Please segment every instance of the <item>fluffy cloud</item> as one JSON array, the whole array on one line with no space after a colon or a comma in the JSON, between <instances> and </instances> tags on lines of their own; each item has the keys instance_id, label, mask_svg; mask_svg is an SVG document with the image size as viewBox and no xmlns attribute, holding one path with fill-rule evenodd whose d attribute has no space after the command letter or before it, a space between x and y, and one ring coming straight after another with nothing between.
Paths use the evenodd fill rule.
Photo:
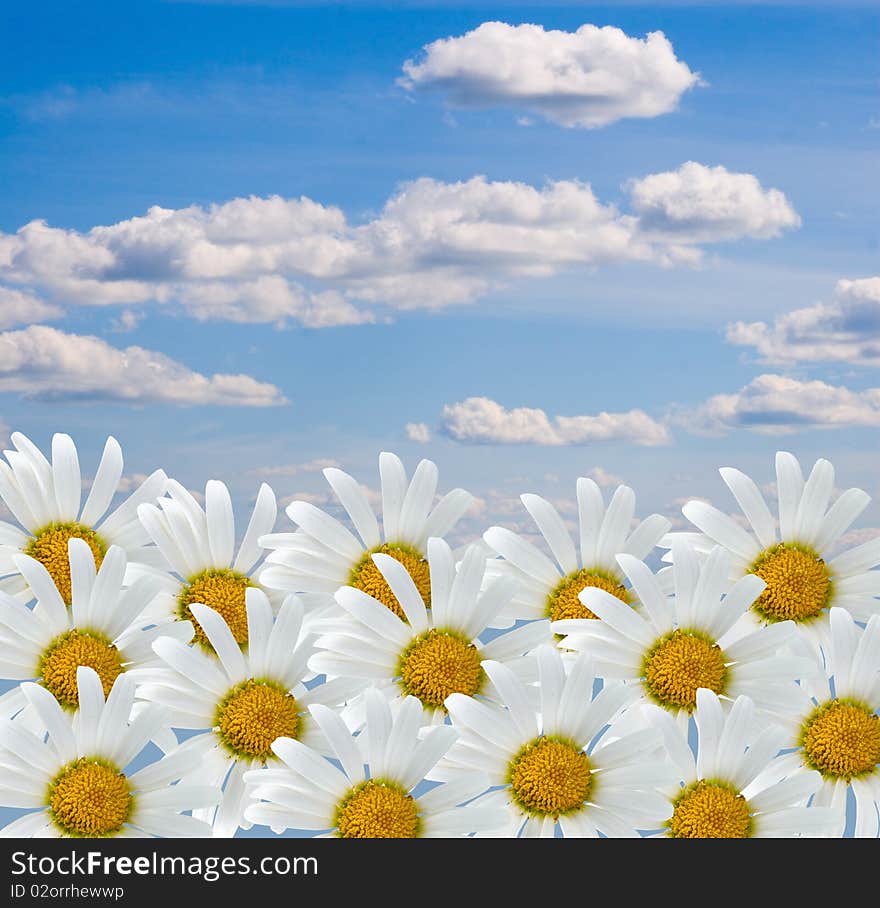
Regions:
<instances>
[{"instance_id":1,"label":"fluffy cloud","mask_svg":"<svg viewBox=\"0 0 880 908\"><path fill-rule=\"evenodd\" d=\"M257 468L251 471L254 475L266 478L282 476L282 477L318 473L329 467L341 467L340 463L334 459L324 458L319 458L300 463L291 463Z\"/></svg>"},{"instance_id":2,"label":"fluffy cloud","mask_svg":"<svg viewBox=\"0 0 880 908\"><path fill-rule=\"evenodd\" d=\"M777 318L772 325L762 322L745 323L739 322L729 325L726 334L727 341L736 345L753 347L761 360L767 363L790 364L801 362L841 362L875 366L880 364L880 276L863 279L839 281L832 301L792 311Z\"/></svg>"},{"instance_id":3,"label":"fluffy cloud","mask_svg":"<svg viewBox=\"0 0 880 908\"><path fill-rule=\"evenodd\" d=\"M643 39L631 37L618 28L583 25L576 31L546 30L538 25L525 24L514 26L501 22L487 22L462 36L438 40L426 46L421 60L408 60L403 64L404 77L397 81L406 89L435 89L445 92L453 105L471 108L504 106L532 112L566 127L598 128L627 117L653 117L675 110L682 95L701 79L676 57L671 44L662 32L651 32Z\"/></svg>"},{"instance_id":4,"label":"fluffy cloud","mask_svg":"<svg viewBox=\"0 0 880 908\"><path fill-rule=\"evenodd\" d=\"M509 410L487 397L473 397L443 407L440 430L457 441L481 444L534 444L548 446L577 445L606 441L621 441L637 445L652 446L666 444L670 440L668 430L641 410L632 410L625 413L602 413L595 415L549 417L542 409L520 407Z\"/></svg>"},{"instance_id":5,"label":"fluffy cloud","mask_svg":"<svg viewBox=\"0 0 880 908\"><path fill-rule=\"evenodd\" d=\"M375 320L375 306L404 310L463 304L515 279L540 277L607 264L647 262L663 265L697 262L701 254L699 242L770 233L771 211L788 211L787 218L777 213L775 231L798 221L779 190L763 190L755 177L689 163L678 171L646 177L630 186L637 215L599 201L588 184L575 180L551 181L541 187L477 177L451 184L424 177L402 186L374 219L355 226L341 210L304 198L238 198L223 204L175 209L152 207L145 215L78 233L33 220L13 234L0 233L0 284L34 304L38 293L46 306L140 306L150 302L198 319L281 324L292 321L316 328ZM727 181L743 188L743 202L732 189L719 203L711 186ZM702 192L693 191L693 174L712 174Z\"/></svg>"},{"instance_id":6,"label":"fluffy cloud","mask_svg":"<svg viewBox=\"0 0 880 908\"><path fill-rule=\"evenodd\" d=\"M70 334L45 326L33 326L23 330L0 333L0 392L17 392L29 398L61 400L100 400L139 403L159 402L180 405L215 405L257 407L278 405L286 402L278 388L245 375L225 374L204 375L193 371L163 354L135 346L117 350L98 337Z\"/></svg>"},{"instance_id":7,"label":"fluffy cloud","mask_svg":"<svg viewBox=\"0 0 880 908\"><path fill-rule=\"evenodd\" d=\"M754 175L745 173L732 173L722 166L709 167L690 160L675 171L654 174L630 182L629 189L633 208L638 215L642 232L648 236L657 235L669 240L677 236L683 242L698 243L727 241L743 237L768 238L778 236L784 229L798 227L801 221L783 193L776 189L765 189Z\"/></svg>"},{"instance_id":8,"label":"fluffy cloud","mask_svg":"<svg viewBox=\"0 0 880 908\"><path fill-rule=\"evenodd\" d=\"M803 381L774 374L762 374L736 393L715 395L694 411L677 413L674 420L696 433L723 434L733 429L742 428L764 434L787 434L806 429L836 429L850 427L880 427L880 387L854 391L842 386L831 385L819 380Z\"/></svg>"},{"instance_id":9,"label":"fluffy cloud","mask_svg":"<svg viewBox=\"0 0 880 908\"><path fill-rule=\"evenodd\" d=\"M0 331L12 327L42 322L60 317L63 313L60 308L43 301L31 293L7 287L0 286Z\"/></svg>"},{"instance_id":10,"label":"fluffy cloud","mask_svg":"<svg viewBox=\"0 0 880 908\"><path fill-rule=\"evenodd\" d=\"M430 429L426 423L407 423L405 429L407 437L414 442L422 444L426 444L430 441L432 436Z\"/></svg>"}]
</instances>

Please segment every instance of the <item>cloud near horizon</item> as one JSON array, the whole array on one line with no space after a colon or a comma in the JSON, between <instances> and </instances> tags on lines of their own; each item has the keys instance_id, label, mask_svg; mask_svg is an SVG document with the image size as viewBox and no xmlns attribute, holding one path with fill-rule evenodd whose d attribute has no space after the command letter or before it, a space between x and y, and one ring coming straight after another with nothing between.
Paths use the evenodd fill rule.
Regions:
<instances>
[{"instance_id":1,"label":"cloud near horizon","mask_svg":"<svg viewBox=\"0 0 880 908\"><path fill-rule=\"evenodd\" d=\"M644 39L631 37L617 27L585 24L573 32L546 29L534 24L513 25L492 20L461 36L439 39L425 46L420 60L406 60L398 84L408 91L431 90L444 93L451 105L461 108L482 109L504 107L535 114L564 127L601 128L624 118L652 118L675 110L683 94L701 82L700 76L678 59L668 38L660 31L648 33Z\"/></svg>"},{"instance_id":2,"label":"cloud near horizon","mask_svg":"<svg viewBox=\"0 0 880 908\"><path fill-rule=\"evenodd\" d=\"M810 429L836 429L854 427L880 427L880 387L857 391L818 380L802 380L775 374L762 374L735 393L714 395L699 407L689 410L680 408L670 420L696 434L723 435L738 428L766 435L782 435Z\"/></svg>"},{"instance_id":3,"label":"cloud near horizon","mask_svg":"<svg viewBox=\"0 0 880 908\"><path fill-rule=\"evenodd\" d=\"M94 336L70 334L47 326L36 325L22 330L0 333L0 392L16 392L29 399L77 401L112 401L132 404L163 403L182 406L213 405L244 407L278 406L288 402L277 387L242 374L214 374L209 376L193 371L164 354L135 346L119 349Z\"/></svg>"},{"instance_id":4,"label":"cloud near horizon","mask_svg":"<svg viewBox=\"0 0 880 908\"><path fill-rule=\"evenodd\" d=\"M377 306L400 311L464 305L508 283L620 263L695 264L702 258L701 244L748 237L768 238L800 223L781 191L763 188L755 177L689 161L677 170L630 181L625 188L632 201L632 214L599 201L588 183L572 180L551 181L540 187L479 176L451 184L425 177L403 185L372 220L353 225L341 209L305 198L251 197L205 206L170 209L154 206L144 215L82 232L32 220L13 234L0 232L0 292L14 302L17 323L41 322L57 315L58 306L156 306L199 320L284 325L291 322L314 328L375 322Z\"/></svg>"},{"instance_id":5,"label":"cloud near horizon","mask_svg":"<svg viewBox=\"0 0 880 908\"><path fill-rule=\"evenodd\" d=\"M507 445L530 444L545 446L583 445L595 442L620 441L642 446L666 445L671 441L666 427L638 409L622 413L601 412L595 415L549 416L543 409L522 407L507 409L497 402L487 397L472 397L457 403L444 405L438 431L457 441L470 444L496 444Z\"/></svg>"}]
</instances>

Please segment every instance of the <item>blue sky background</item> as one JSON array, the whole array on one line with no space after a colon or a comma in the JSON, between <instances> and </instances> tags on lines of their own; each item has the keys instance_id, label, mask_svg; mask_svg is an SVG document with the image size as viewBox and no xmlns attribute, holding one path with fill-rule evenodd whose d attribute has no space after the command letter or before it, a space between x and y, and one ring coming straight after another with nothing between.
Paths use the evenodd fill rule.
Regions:
<instances>
[{"instance_id":1,"label":"blue sky background","mask_svg":"<svg viewBox=\"0 0 880 908\"><path fill-rule=\"evenodd\" d=\"M880 12L869 4L299 4L130 2L6 4L0 13L0 231L10 235L31 220L85 232L143 214L152 206L210 205L245 195L304 197L340 207L353 223L367 222L403 182L427 176L450 183L484 173L489 179L543 185L548 179L588 181L602 202L624 205L628 179L674 169L689 159L755 175L765 188L779 188L803 220L801 227L773 239L745 239L708 246L700 268L624 264L511 282L468 305L394 314L393 322L317 329L199 321L145 305L68 308L52 325L72 335L96 335L114 347L138 346L158 351L200 373L244 373L276 386L291 403L276 407L175 406L147 401L129 405L99 393L54 401L0 390L0 421L47 447L53 430L70 431L79 444L85 475L92 475L106 435L111 432L123 442L129 474L147 473L159 465L193 489L211 477L227 480L243 512L265 475L260 468L285 468L270 480L283 501L298 493L321 495L321 473L301 466L329 458L376 486L376 457L384 448L401 454L409 467L429 455L441 465L442 490L462 484L486 502L461 531L472 537L489 522L521 523L516 496L524 490L572 500L576 477L600 467L638 490L641 511L675 515L690 494L714 498L724 508L733 506L715 472L719 465L739 465L763 484L772 481L772 454L781 445L808 462L828 456L838 467L839 486L859 485L878 497L877 424L811 428L791 414L787 434L756 434L744 423L711 437L692 433L686 414L714 395L738 392L762 371L818 380L858 391L878 386L877 368L846 363L757 364L751 351L724 341L725 325L737 320L771 322L779 314L831 299L838 279L864 279L880 274L878 41ZM600 129L566 129L537 118L525 127L511 109L451 110L434 94L409 94L395 84L405 59L417 57L426 43L474 29L482 22L534 23L573 32L581 24L615 25L632 36L663 30L679 56L708 83L683 95L679 110L649 119L625 119ZM554 416L642 409L659 421L670 420L671 443L645 448L625 441L559 446L466 444L435 431L428 445L409 440L407 422L436 426L443 405L482 395L507 407L537 407ZM861 521L860 538L880 532L880 508L875 503ZM138 312L132 330L119 331L118 319L125 308Z\"/></svg>"},{"instance_id":2,"label":"blue sky background","mask_svg":"<svg viewBox=\"0 0 880 908\"><path fill-rule=\"evenodd\" d=\"M778 438L733 425L722 435L703 438L675 424L669 446L640 447L624 441L568 446L463 444L437 432L426 446L407 439L406 423L436 425L442 406L474 396L566 415L642 409L656 419L741 388L766 371L863 390L877 385L876 369L832 363L769 367L723 339L728 322L763 320L831 298L837 281L877 275L880 183L877 179L879 14L867 4L589 5L155 3L125 3L6 5L0 25L0 172L3 184L0 230L10 234L33 219L80 231L144 214L151 205L178 208L252 195L304 196L341 207L354 224L373 218L399 184L424 176L455 182L478 174L540 186L549 179L587 180L600 200L625 205L625 181L695 161L750 174L783 192L804 223L778 237L712 244L699 268L623 264L510 283L468 305L395 314L393 322L317 329L196 321L142 305L137 326L121 334L114 325L124 307L69 307L53 325L68 333L99 336L114 347L139 346L164 353L198 373L245 373L279 388L291 404L264 408L122 404L109 399L37 400L15 392L0 393L0 420L46 445L53 430L67 429L80 443L84 472L92 471L107 432L122 440L131 474L161 466L193 488L212 475L229 481L241 505L250 501L260 478L253 470L332 458L374 486L377 451L396 449L410 466L426 454L439 462L443 486L463 485L488 501L480 520L504 518L494 504L528 489L570 499L576 476L598 466L636 486L643 508L675 513L689 493L728 501L714 468L733 463L770 482L774 449L787 446L808 461L827 455L837 464L840 486L861 485L876 496L876 427L803 428ZM662 29L679 57L709 84L684 94L678 111L651 118L622 120L600 129L567 129L539 119L523 127L511 109L453 110L437 94L410 94L394 84L404 61L434 39L461 34L492 18L572 31L584 23L616 25L632 37ZM292 471L272 481L280 497L321 490L321 475ZM880 526L880 511L873 505L862 523Z\"/></svg>"}]
</instances>

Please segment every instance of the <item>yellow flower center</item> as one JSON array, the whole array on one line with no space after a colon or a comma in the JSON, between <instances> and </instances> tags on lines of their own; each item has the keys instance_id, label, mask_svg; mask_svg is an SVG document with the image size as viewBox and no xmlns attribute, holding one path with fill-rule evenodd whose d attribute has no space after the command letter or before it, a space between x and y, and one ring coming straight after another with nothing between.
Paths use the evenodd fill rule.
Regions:
<instances>
[{"instance_id":1,"label":"yellow flower center","mask_svg":"<svg viewBox=\"0 0 880 908\"><path fill-rule=\"evenodd\" d=\"M100 567L107 550L107 543L91 528L75 522L70 523L52 523L34 533L34 537L24 550L24 554L34 558L44 566L52 578L63 600L67 605L71 604L72 599L68 544L71 538L81 539L89 545L94 557L96 569Z\"/></svg>"},{"instance_id":2,"label":"yellow flower center","mask_svg":"<svg viewBox=\"0 0 880 908\"><path fill-rule=\"evenodd\" d=\"M348 585L361 590L384 604L402 620L407 620L399 603L387 582L372 560L372 555L376 553L386 554L398 561L406 568L427 608L431 605L430 575L428 562L416 548L400 543L391 545L387 543L366 553L354 567L349 578Z\"/></svg>"},{"instance_id":3,"label":"yellow flower center","mask_svg":"<svg viewBox=\"0 0 880 908\"><path fill-rule=\"evenodd\" d=\"M723 690L726 673L724 654L715 642L698 633L680 630L675 631L656 642L646 655L643 668L644 682L649 694L666 709L685 709L689 712L695 708L697 689L706 688L719 695Z\"/></svg>"},{"instance_id":4,"label":"yellow flower center","mask_svg":"<svg viewBox=\"0 0 880 908\"><path fill-rule=\"evenodd\" d=\"M63 634L51 642L41 657L38 671L43 684L62 706L77 708L78 702L77 670L81 665L94 669L101 681L105 697L109 694L115 680L124 671L119 650L102 634L73 629Z\"/></svg>"},{"instance_id":5,"label":"yellow flower center","mask_svg":"<svg viewBox=\"0 0 880 908\"><path fill-rule=\"evenodd\" d=\"M560 815L580 808L589 796L592 779L590 762L586 754L573 744L550 737L541 737L524 747L511 762L508 775L514 800L527 812L556 818Z\"/></svg>"},{"instance_id":6,"label":"yellow flower center","mask_svg":"<svg viewBox=\"0 0 880 908\"><path fill-rule=\"evenodd\" d=\"M760 616L772 622L786 620L807 621L818 616L831 602L832 582L825 562L819 555L800 547L784 543L762 552L752 567L752 572L764 580L767 586L752 607Z\"/></svg>"},{"instance_id":7,"label":"yellow flower center","mask_svg":"<svg viewBox=\"0 0 880 908\"><path fill-rule=\"evenodd\" d=\"M392 783L370 780L354 787L338 806L336 820L339 838L414 838L419 836L420 822L416 801L400 786Z\"/></svg>"},{"instance_id":8,"label":"yellow flower center","mask_svg":"<svg viewBox=\"0 0 880 908\"><path fill-rule=\"evenodd\" d=\"M133 799L129 783L123 773L103 763L85 758L81 758L63 768L49 787L48 804L50 816L65 837L108 837L119 833L132 812Z\"/></svg>"},{"instance_id":9,"label":"yellow flower center","mask_svg":"<svg viewBox=\"0 0 880 908\"><path fill-rule=\"evenodd\" d=\"M294 697L279 684L249 679L231 690L219 705L214 725L223 744L237 756L265 761L273 757L271 745L279 737L296 738L299 728L299 707Z\"/></svg>"},{"instance_id":10,"label":"yellow flower center","mask_svg":"<svg viewBox=\"0 0 880 908\"><path fill-rule=\"evenodd\" d=\"M454 692L472 696L479 691L483 680L480 652L474 644L464 638L448 632L431 629L412 642L402 654L398 671L401 686L405 694L416 696L427 707L442 707L446 698Z\"/></svg>"},{"instance_id":11,"label":"yellow flower center","mask_svg":"<svg viewBox=\"0 0 880 908\"><path fill-rule=\"evenodd\" d=\"M630 593L616 577L595 570L584 569L565 576L548 596L546 607L546 614L551 620L582 619L597 619L596 615L578 599L580 591L590 587L601 589L627 604L631 603Z\"/></svg>"},{"instance_id":12,"label":"yellow flower center","mask_svg":"<svg viewBox=\"0 0 880 908\"><path fill-rule=\"evenodd\" d=\"M750 808L745 798L731 787L723 784L700 780L680 794L675 801L673 815L666 825L671 838L748 838L751 834Z\"/></svg>"},{"instance_id":13,"label":"yellow flower center","mask_svg":"<svg viewBox=\"0 0 880 908\"><path fill-rule=\"evenodd\" d=\"M807 764L824 775L847 780L872 771L880 764L880 717L867 707L858 704L835 699L820 707L805 723L802 735L802 743Z\"/></svg>"},{"instance_id":14,"label":"yellow flower center","mask_svg":"<svg viewBox=\"0 0 880 908\"><path fill-rule=\"evenodd\" d=\"M180 619L192 621L195 631L194 641L209 649L213 649L206 634L193 615L190 606L196 603L204 604L218 612L228 625L237 643L241 646L247 644L248 636L246 605L246 589L255 585L246 575L227 569L209 569L191 578L182 591L178 599Z\"/></svg>"}]
</instances>

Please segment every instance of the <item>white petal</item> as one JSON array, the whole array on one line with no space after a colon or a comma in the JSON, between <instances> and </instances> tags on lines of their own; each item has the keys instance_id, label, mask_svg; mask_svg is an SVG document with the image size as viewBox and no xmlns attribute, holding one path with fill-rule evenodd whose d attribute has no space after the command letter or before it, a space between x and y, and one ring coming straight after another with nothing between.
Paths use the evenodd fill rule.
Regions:
<instances>
[{"instance_id":1,"label":"white petal","mask_svg":"<svg viewBox=\"0 0 880 908\"><path fill-rule=\"evenodd\" d=\"M728 516L707 503L699 501L690 501L683 508L684 515L708 536L737 556L748 562L754 561L761 549L748 532L738 525Z\"/></svg>"},{"instance_id":2,"label":"white petal","mask_svg":"<svg viewBox=\"0 0 880 908\"><path fill-rule=\"evenodd\" d=\"M211 567L228 568L231 564L233 559L235 538L234 519L231 498L225 484L217 480L209 480L206 485L205 494L205 508L208 542L211 555Z\"/></svg>"},{"instance_id":3,"label":"white petal","mask_svg":"<svg viewBox=\"0 0 880 908\"><path fill-rule=\"evenodd\" d=\"M247 665L244 656L227 623L217 611L203 604L193 602L190 607L192 613L204 631L215 651L230 681L234 685L243 681L248 677Z\"/></svg>"},{"instance_id":4,"label":"white petal","mask_svg":"<svg viewBox=\"0 0 880 908\"><path fill-rule=\"evenodd\" d=\"M110 435L106 441L102 456L80 518L82 523L88 526L95 526L108 509L117 490L123 471L123 457L121 448L117 440Z\"/></svg>"},{"instance_id":5,"label":"white petal","mask_svg":"<svg viewBox=\"0 0 880 908\"><path fill-rule=\"evenodd\" d=\"M566 575L577 571L579 567L579 563L576 551L570 535L563 521L558 512L550 503L540 496L532 494L522 494L520 499L532 517L547 543L558 563L562 573Z\"/></svg>"},{"instance_id":6,"label":"white petal","mask_svg":"<svg viewBox=\"0 0 880 908\"><path fill-rule=\"evenodd\" d=\"M407 483L406 474L403 464L395 454L388 452L381 452L379 458L379 466L383 515L383 528L385 541L394 541L398 538L400 530L400 514L403 500L407 490Z\"/></svg>"},{"instance_id":7,"label":"white petal","mask_svg":"<svg viewBox=\"0 0 880 908\"><path fill-rule=\"evenodd\" d=\"M58 518L66 522L77 520L81 501L82 482L77 452L74 442L68 435L59 433L52 437L52 467Z\"/></svg>"},{"instance_id":8,"label":"white petal","mask_svg":"<svg viewBox=\"0 0 880 908\"><path fill-rule=\"evenodd\" d=\"M719 470L722 478L736 499L746 517L751 525L762 548L769 548L777 542L776 530L776 523L763 496L754 481L748 476L737 469L726 467Z\"/></svg>"},{"instance_id":9,"label":"white petal","mask_svg":"<svg viewBox=\"0 0 880 908\"><path fill-rule=\"evenodd\" d=\"M784 541L796 538L797 512L804 486L804 481L800 466L796 458L788 452L779 451L776 455L777 486L780 530L780 538Z\"/></svg>"},{"instance_id":10,"label":"white petal","mask_svg":"<svg viewBox=\"0 0 880 908\"><path fill-rule=\"evenodd\" d=\"M432 461L422 459L418 464L402 502L398 530L401 540L418 540L423 532L428 514L432 506L438 483L438 469Z\"/></svg>"},{"instance_id":11,"label":"white petal","mask_svg":"<svg viewBox=\"0 0 880 908\"><path fill-rule=\"evenodd\" d=\"M350 475L336 468L323 469L323 474L350 518L366 549L376 548L382 543L377 519L367 499L363 489Z\"/></svg>"}]
</instances>

